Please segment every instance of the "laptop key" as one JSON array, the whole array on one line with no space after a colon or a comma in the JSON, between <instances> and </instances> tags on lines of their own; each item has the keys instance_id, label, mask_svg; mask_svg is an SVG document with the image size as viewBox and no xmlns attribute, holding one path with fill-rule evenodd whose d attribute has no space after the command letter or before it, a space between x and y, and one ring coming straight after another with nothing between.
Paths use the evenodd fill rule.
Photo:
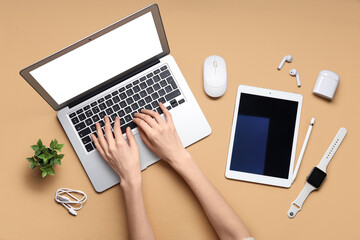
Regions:
<instances>
[{"instance_id":1,"label":"laptop key","mask_svg":"<svg viewBox=\"0 0 360 240\"><path fill-rule=\"evenodd\" d=\"M87 144L87 143L91 142L91 138L88 136L87 136L83 138L82 139L83 144Z\"/></svg>"},{"instance_id":2,"label":"laptop key","mask_svg":"<svg viewBox=\"0 0 360 240\"><path fill-rule=\"evenodd\" d=\"M76 116L76 113L74 112L70 114L69 117L72 118Z\"/></svg>"},{"instance_id":3,"label":"laptop key","mask_svg":"<svg viewBox=\"0 0 360 240\"><path fill-rule=\"evenodd\" d=\"M92 118L92 119L94 122L98 122L100 119L98 115L94 115Z\"/></svg>"},{"instance_id":4,"label":"laptop key","mask_svg":"<svg viewBox=\"0 0 360 240\"><path fill-rule=\"evenodd\" d=\"M169 71L167 70L165 71L161 73L160 72L160 77L163 79L171 75Z\"/></svg>"},{"instance_id":5,"label":"laptop key","mask_svg":"<svg viewBox=\"0 0 360 240\"><path fill-rule=\"evenodd\" d=\"M96 131L96 124L94 124L90 126L91 131L94 131L92 132Z\"/></svg>"},{"instance_id":6,"label":"laptop key","mask_svg":"<svg viewBox=\"0 0 360 240\"><path fill-rule=\"evenodd\" d=\"M148 103L152 101L151 97L149 96L148 95L145 99L146 103Z\"/></svg>"},{"instance_id":7,"label":"laptop key","mask_svg":"<svg viewBox=\"0 0 360 240\"><path fill-rule=\"evenodd\" d=\"M87 117L91 117L93 114L91 110L89 110L86 112L85 113Z\"/></svg>"},{"instance_id":8,"label":"laptop key","mask_svg":"<svg viewBox=\"0 0 360 240\"><path fill-rule=\"evenodd\" d=\"M90 109L90 106L88 105L83 108L84 110L85 111Z\"/></svg>"},{"instance_id":9,"label":"laptop key","mask_svg":"<svg viewBox=\"0 0 360 240\"><path fill-rule=\"evenodd\" d=\"M172 91L172 87L169 85L165 87L165 91L168 93Z\"/></svg>"},{"instance_id":10,"label":"laptop key","mask_svg":"<svg viewBox=\"0 0 360 240\"><path fill-rule=\"evenodd\" d=\"M126 122L128 122L132 120L132 117L130 115L126 115L124 119L125 119Z\"/></svg>"},{"instance_id":11,"label":"laptop key","mask_svg":"<svg viewBox=\"0 0 360 240\"><path fill-rule=\"evenodd\" d=\"M76 117L75 117L71 119L72 123L75 124L79 123L79 119Z\"/></svg>"},{"instance_id":12,"label":"laptop key","mask_svg":"<svg viewBox=\"0 0 360 240\"><path fill-rule=\"evenodd\" d=\"M132 89L130 89L126 91L126 94L129 96L133 95L134 93Z\"/></svg>"},{"instance_id":13,"label":"laptop key","mask_svg":"<svg viewBox=\"0 0 360 240\"><path fill-rule=\"evenodd\" d=\"M168 110L171 110L172 108L170 105L166 107Z\"/></svg>"},{"instance_id":14,"label":"laptop key","mask_svg":"<svg viewBox=\"0 0 360 240\"><path fill-rule=\"evenodd\" d=\"M112 91L111 95L114 96L118 94L119 92L117 90L113 92Z\"/></svg>"},{"instance_id":15,"label":"laptop key","mask_svg":"<svg viewBox=\"0 0 360 240\"><path fill-rule=\"evenodd\" d=\"M141 84L140 82L140 87L141 89L145 89L147 86L148 85L144 82L142 82Z\"/></svg>"},{"instance_id":16,"label":"laptop key","mask_svg":"<svg viewBox=\"0 0 360 240\"><path fill-rule=\"evenodd\" d=\"M106 109L106 113L109 117L113 112L114 111L110 108L107 108L109 109Z\"/></svg>"},{"instance_id":17,"label":"laptop key","mask_svg":"<svg viewBox=\"0 0 360 240\"><path fill-rule=\"evenodd\" d=\"M139 94L135 94L133 97L134 101L138 101L140 98Z\"/></svg>"},{"instance_id":18,"label":"laptop key","mask_svg":"<svg viewBox=\"0 0 360 240\"><path fill-rule=\"evenodd\" d=\"M126 113L130 113L132 111L130 107L126 107L125 110Z\"/></svg>"},{"instance_id":19,"label":"laptop key","mask_svg":"<svg viewBox=\"0 0 360 240\"><path fill-rule=\"evenodd\" d=\"M154 81L151 79L150 79L146 81L147 85L150 86L154 84Z\"/></svg>"},{"instance_id":20,"label":"laptop key","mask_svg":"<svg viewBox=\"0 0 360 240\"><path fill-rule=\"evenodd\" d=\"M96 107L92 108L93 113L95 114L101 111L100 110L96 105Z\"/></svg>"},{"instance_id":21,"label":"laptop key","mask_svg":"<svg viewBox=\"0 0 360 240\"><path fill-rule=\"evenodd\" d=\"M103 111L99 113L99 115L100 119L104 119L104 118L106 115L107 114Z\"/></svg>"},{"instance_id":22,"label":"laptop key","mask_svg":"<svg viewBox=\"0 0 360 240\"><path fill-rule=\"evenodd\" d=\"M92 107L96 106L98 103L96 101L90 104L91 106Z\"/></svg>"},{"instance_id":23,"label":"laptop key","mask_svg":"<svg viewBox=\"0 0 360 240\"><path fill-rule=\"evenodd\" d=\"M128 83L130 84L126 85L126 89L128 89L132 87L133 86L132 83Z\"/></svg>"},{"instance_id":24,"label":"laptop key","mask_svg":"<svg viewBox=\"0 0 360 240\"><path fill-rule=\"evenodd\" d=\"M171 85L174 90L175 88L176 90L177 86L173 78L173 76L172 78L171 76L167 78L167 82Z\"/></svg>"},{"instance_id":25,"label":"laptop key","mask_svg":"<svg viewBox=\"0 0 360 240\"><path fill-rule=\"evenodd\" d=\"M104 102L104 98L101 98L96 102L100 103Z\"/></svg>"},{"instance_id":26,"label":"laptop key","mask_svg":"<svg viewBox=\"0 0 360 240\"><path fill-rule=\"evenodd\" d=\"M159 84L157 83L154 85L153 86L154 90L156 91L160 89L161 88Z\"/></svg>"},{"instance_id":27,"label":"laptop key","mask_svg":"<svg viewBox=\"0 0 360 240\"><path fill-rule=\"evenodd\" d=\"M122 93L118 96L120 96L121 100L123 100L127 97L125 93Z\"/></svg>"},{"instance_id":28,"label":"laptop key","mask_svg":"<svg viewBox=\"0 0 360 240\"><path fill-rule=\"evenodd\" d=\"M165 95L165 90L164 89L160 89L158 93L159 93L160 97L161 96Z\"/></svg>"},{"instance_id":29,"label":"laptop key","mask_svg":"<svg viewBox=\"0 0 360 240\"><path fill-rule=\"evenodd\" d=\"M151 104L153 108L159 107L158 106L158 102L157 101L153 101Z\"/></svg>"},{"instance_id":30,"label":"laptop key","mask_svg":"<svg viewBox=\"0 0 360 240\"><path fill-rule=\"evenodd\" d=\"M123 101L119 103L121 108L125 108L127 105L125 101Z\"/></svg>"},{"instance_id":31,"label":"laptop key","mask_svg":"<svg viewBox=\"0 0 360 240\"><path fill-rule=\"evenodd\" d=\"M134 83L132 84L137 85L139 82L139 80L136 80L132 82Z\"/></svg>"},{"instance_id":32,"label":"laptop key","mask_svg":"<svg viewBox=\"0 0 360 240\"><path fill-rule=\"evenodd\" d=\"M124 91L125 91L125 87L121 87L119 90L120 93Z\"/></svg>"},{"instance_id":33,"label":"laptop key","mask_svg":"<svg viewBox=\"0 0 360 240\"><path fill-rule=\"evenodd\" d=\"M91 151L94 150L94 148L92 144L93 143L87 143L89 144L85 145L85 147L88 153L89 152Z\"/></svg>"},{"instance_id":34,"label":"laptop key","mask_svg":"<svg viewBox=\"0 0 360 240\"><path fill-rule=\"evenodd\" d=\"M155 100L159 98L159 94L156 92L151 95L154 101Z\"/></svg>"},{"instance_id":35,"label":"laptop key","mask_svg":"<svg viewBox=\"0 0 360 240\"><path fill-rule=\"evenodd\" d=\"M109 107L113 105L113 101L110 99L106 101L106 105Z\"/></svg>"},{"instance_id":36,"label":"laptop key","mask_svg":"<svg viewBox=\"0 0 360 240\"><path fill-rule=\"evenodd\" d=\"M159 106L157 109L156 107L156 110L159 114L163 114L163 112Z\"/></svg>"},{"instance_id":37,"label":"laptop key","mask_svg":"<svg viewBox=\"0 0 360 240\"><path fill-rule=\"evenodd\" d=\"M103 120L102 119L99 123L101 127L104 127L105 124Z\"/></svg>"},{"instance_id":38,"label":"laptop key","mask_svg":"<svg viewBox=\"0 0 360 240\"><path fill-rule=\"evenodd\" d=\"M121 109L118 113L119 118L120 117L123 117L125 114L126 113L122 110Z\"/></svg>"},{"instance_id":39,"label":"laptop key","mask_svg":"<svg viewBox=\"0 0 360 240\"><path fill-rule=\"evenodd\" d=\"M139 86L135 86L133 89L135 93L139 92L140 91L140 87Z\"/></svg>"},{"instance_id":40,"label":"laptop key","mask_svg":"<svg viewBox=\"0 0 360 240\"><path fill-rule=\"evenodd\" d=\"M84 115L83 113L78 116L80 121L84 121L82 120L86 119L85 113Z\"/></svg>"},{"instance_id":41,"label":"laptop key","mask_svg":"<svg viewBox=\"0 0 360 240\"><path fill-rule=\"evenodd\" d=\"M105 100L112 98L111 97L111 95L109 94L105 96Z\"/></svg>"},{"instance_id":42,"label":"laptop key","mask_svg":"<svg viewBox=\"0 0 360 240\"><path fill-rule=\"evenodd\" d=\"M167 85L167 82L164 80L163 79L160 83L161 87L163 87Z\"/></svg>"},{"instance_id":43,"label":"laptop key","mask_svg":"<svg viewBox=\"0 0 360 240\"><path fill-rule=\"evenodd\" d=\"M120 101L120 98L117 96L116 95L113 99L114 103L116 103Z\"/></svg>"},{"instance_id":44,"label":"laptop key","mask_svg":"<svg viewBox=\"0 0 360 240\"><path fill-rule=\"evenodd\" d=\"M125 122L124 118L121 118L120 121L120 126L121 126L125 124Z\"/></svg>"},{"instance_id":45,"label":"laptop key","mask_svg":"<svg viewBox=\"0 0 360 240\"><path fill-rule=\"evenodd\" d=\"M134 103L134 102L133 98L129 97L131 98L126 99L127 104L129 105L133 103Z\"/></svg>"},{"instance_id":46,"label":"laptop key","mask_svg":"<svg viewBox=\"0 0 360 240\"><path fill-rule=\"evenodd\" d=\"M102 102L99 106L100 109L102 110L106 109L106 105L103 103Z\"/></svg>"},{"instance_id":47,"label":"laptop key","mask_svg":"<svg viewBox=\"0 0 360 240\"><path fill-rule=\"evenodd\" d=\"M165 98L161 97L162 98L158 99L158 102L165 103L166 102Z\"/></svg>"},{"instance_id":48,"label":"laptop key","mask_svg":"<svg viewBox=\"0 0 360 240\"><path fill-rule=\"evenodd\" d=\"M156 70L152 73L156 74L160 73L160 70L158 69Z\"/></svg>"},{"instance_id":49,"label":"laptop key","mask_svg":"<svg viewBox=\"0 0 360 240\"><path fill-rule=\"evenodd\" d=\"M166 95L165 98L168 102L169 101L174 98L182 94L180 92L178 89Z\"/></svg>"},{"instance_id":50,"label":"laptop key","mask_svg":"<svg viewBox=\"0 0 360 240\"><path fill-rule=\"evenodd\" d=\"M167 69L167 66L166 65L162 67L161 66L160 70L163 71Z\"/></svg>"},{"instance_id":51,"label":"laptop key","mask_svg":"<svg viewBox=\"0 0 360 240\"><path fill-rule=\"evenodd\" d=\"M138 126L136 124L131 121L132 122L130 122L127 124L121 127L122 134L123 133L127 132L126 131L126 128L129 127L132 129L136 128Z\"/></svg>"},{"instance_id":52,"label":"laptop key","mask_svg":"<svg viewBox=\"0 0 360 240\"><path fill-rule=\"evenodd\" d=\"M185 102L185 101L186 100L182 99L177 102L180 104L181 104Z\"/></svg>"},{"instance_id":53,"label":"laptop key","mask_svg":"<svg viewBox=\"0 0 360 240\"><path fill-rule=\"evenodd\" d=\"M153 80L156 82L160 81L160 77L157 75L153 77Z\"/></svg>"},{"instance_id":54,"label":"laptop key","mask_svg":"<svg viewBox=\"0 0 360 240\"><path fill-rule=\"evenodd\" d=\"M144 106L145 104L145 102L142 98L138 103L140 107Z\"/></svg>"},{"instance_id":55,"label":"laptop key","mask_svg":"<svg viewBox=\"0 0 360 240\"><path fill-rule=\"evenodd\" d=\"M148 77L146 78L151 78L153 75L153 73L150 73L146 75Z\"/></svg>"},{"instance_id":56,"label":"laptop key","mask_svg":"<svg viewBox=\"0 0 360 240\"><path fill-rule=\"evenodd\" d=\"M91 133L90 128L88 127L79 132L78 133L80 137L81 138L82 138Z\"/></svg>"},{"instance_id":57,"label":"laptop key","mask_svg":"<svg viewBox=\"0 0 360 240\"><path fill-rule=\"evenodd\" d=\"M86 127L85 123L83 122L78 123L80 124L75 125L75 127L76 131L80 131L82 129Z\"/></svg>"},{"instance_id":58,"label":"laptop key","mask_svg":"<svg viewBox=\"0 0 360 240\"><path fill-rule=\"evenodd\" d=\"M146 91L148 94L152 94L154 91L155 90L151 87L148 87L146 90Z\"/></svg>"},{"instance_id":59,"label":"laptop key","mask_svg":"<svg viewBox=\"0 0 360 240\"><path fill-rule=\"evenodd\" d=\"M91 118L89 118L85 120L86 125L88 126L92 124L93 122Z\"/></svg>"},{"instance_id":60,"label":"laptop key","mask_svg":"<svg viewBox=\"0 0 360 240\"><path fill-rule=\"evenodd\" d=\"M115 114L111 115L112 122L113 121L115 121L115 119L117 116L116 112Z\"/></svg>"},{"instance_id":61,"label":"laptop key","mask_svg":"<svg viewBox=\"0 0 360 240\"><path fill-rule=\"evenodd\" d=\"M83 112L83 109L80 109L75 112L78 114L79 114Z\"/></svg>"},{"instance_id":62,"label":"laptop key","mask_svg":"<svg viewBox=\"0 0 360 240\"><path fill-rule=\"evenodd\" d=\"M141 81L147 80L146 79L145 75L144 77L141 77L140 80Z\"/></svg>"},{"instance_id":63,"label":"laptop key","mask_svg":"<svg viewBox=\"0 0 360 240\"><path fill-rule=\"evenodd\" d=\"M152 108L153 107L149 104L145 106L145 109L151 110Z\"/></svg>"},{"instance_id":64,"label":"laptop key","mask_svg":"<svg viewBox=\"0 0 360 240\"><path fill-rule=\"evenodd\" d=\"M119 109L120 111L120 106L117 104L113 106L113 109L116 113Z\"/></svg>"},{"instance_id":65,"label":"laptop key","mask_svg":"<svg viewBox=\"0 0 360 240\"><path fill-rule=\"evenodd\" d=\"M144 90L140 92L140 95L143 99L147 94L145 90Z\"/></svg>"},{"instance_id":66,"label":"laptop key","mask_svg":"<svg viewBox=\"0 0 360 240\"><path fill-rule=\"evenodd\" d=\"M134 112L135 111L139 108L139 105L136 103L132 104L131 106Z\"/></svg>"}]
</instances>

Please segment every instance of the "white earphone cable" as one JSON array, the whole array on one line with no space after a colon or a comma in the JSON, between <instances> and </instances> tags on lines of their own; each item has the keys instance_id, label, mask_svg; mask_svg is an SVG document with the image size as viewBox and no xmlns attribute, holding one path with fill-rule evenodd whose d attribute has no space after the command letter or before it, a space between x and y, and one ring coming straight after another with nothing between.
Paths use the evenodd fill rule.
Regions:
<instances>
[{"instance_id":1,"label":"white earphone cable","mask_svg":"<svg viewBox=\"0 0 360 240\"><path fill-rule=\"evenodd\" d=\"M82 208L83 203L85 203L87 199L87 195L83 192L79 190L75 190L67 188L61 188L56 191L55 197L55 201L63 205L72 215L76 216L78 211ZM84 196L80 199L70 193L76 193ZM71 204L77 205L77 207L72 206Z\"/></svg>"}]
</instances>

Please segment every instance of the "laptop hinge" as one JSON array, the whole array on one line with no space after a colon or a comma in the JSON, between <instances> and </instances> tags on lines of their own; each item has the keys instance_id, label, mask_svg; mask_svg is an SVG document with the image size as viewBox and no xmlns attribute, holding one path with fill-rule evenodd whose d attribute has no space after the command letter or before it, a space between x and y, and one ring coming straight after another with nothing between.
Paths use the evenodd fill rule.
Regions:
<instances>
[{"instance_id":1,"label":"laptop hinge","mask_svg":"<svg viewBox=\"0 0 360 240\"><path fill-rule=\"evenodd\" d=\"M115 85L126 80L139 73L161 62L159 61L161 60L157 59L155 60L150 62L140 67L135 70L133 70L129 73L128 73L123 76L119 77L115 77L113 81L110 81L110 83L101 88L96 90L77 100L69 104L68 107L71 108L102 92L109 88L110 88Z\"/></svg>"}]
</instances>

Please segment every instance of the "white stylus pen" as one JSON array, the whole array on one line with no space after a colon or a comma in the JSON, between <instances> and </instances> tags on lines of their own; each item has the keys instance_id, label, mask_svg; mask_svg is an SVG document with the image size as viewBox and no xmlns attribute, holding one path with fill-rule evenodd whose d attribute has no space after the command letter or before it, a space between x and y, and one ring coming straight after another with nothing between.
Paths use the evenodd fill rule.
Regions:
<instances>
[{"instance_id":1,"label":"white stylus pen","mask_svg":"<svg viewBox=\"0 0 360 240\"><path fill-rule=\"evenodd\" d=\"M303 156L308 143L313 126L315 122L315 118L312 118L310 123L304 142L300 153L293 175L292 181L293 183L298 173L299 168L302 161Z\"/></svg>"}]
</instances>

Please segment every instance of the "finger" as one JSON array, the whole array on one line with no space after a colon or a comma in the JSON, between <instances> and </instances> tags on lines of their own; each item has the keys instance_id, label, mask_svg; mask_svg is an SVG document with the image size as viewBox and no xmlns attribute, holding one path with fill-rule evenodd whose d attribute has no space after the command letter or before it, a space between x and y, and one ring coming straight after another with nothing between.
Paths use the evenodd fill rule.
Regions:
<instances>
[{"instance_id":1,"label":"finger","mask_svg":"<svg viewBox=\"0 0 360 240\"><path fill-rule=\"evenodd\" d=\"M153 151L153 147L149 139L145 133L144 131L139 128L138 128L140 135L140 136L142 140L151 151Z\"/></svg>"},{"instance_id":2,"label":"finger","mask_svg":"<svg viewBox=\"0 0 360 240\"><path fill-rule=\"evenodd\" d=\"M105 129L104 127L106 139L109 145L111 145L115 144L115 142L112 132L110 122L110 120L108 116L106 116L104 117L105 125Z\"/></svg>"},{"instance_id":3,"label":"finger","mask_svg":"<svg viewBox=\"0 0 360 240\"><path fill-rule=\"evenodd\" d=\"M127 127L126 130L126 134L130 147L134 147L137 148L137 146L134 135L133 134L130 127Z\"/></svg>"},{"instance_id":4,"label":"finger","mask_svg":"<svg viewBox=\"0 0 360 240\"><path fill-rule=\"evenodd\" d=\"M163 112L165 116L167 122L169 122L173 123L171 114L165 106L160 102L159 101L159 106Z\"/></svg>"},{"instance_id":5,"label":"finger","mask_svg":"<svg viewBox=\"0 0 360 240\"><path fill-rule=\"evenodd\" d=\"M145 114L149 115L154 118L157 122L159 124L164 123L164 121L162 117L156 112L151 110L146 109L142 109L141 112Z\"/></svg>"},{"instance_id":6,"label":"finger","mask_svg":"<svg viewBox=\"0 0 360 240\"><path fill-rule=\"evenodd\" d=\"M154 119L149 115L142 113L137 113L134 115L137 119L138 118L142 120L146 123L152 128L157 128L158 126L158 124L155 119Z\"/></svg>"},{"instance_id":7,"label":"finger","mask_svg":"<svg viewBox=\"0 0 360 240\"><path fill-rule=\"evenodd\" d=\"M138 114L134 115L137 117L133 118L133 122L136 124L137 124L139 131L140 129L143 130L146 134L150 134L153 130L145 121L140 118L139 119L136 115Z\"/></svg>"},{"instance_id":8,"label":"finger","mask_svg":"<svg viewBox=\"0 0 360 240\"><path fill-rule=\"evenodd\" d=\"M115 137L116 141L125 141L123 135L122 130L121 132L120 119L117 117L116 116L113 130Z\"/></svg>"},{"instance_id":9,"label":"finger","mask_svg":"<svg viewBox=\"0 0 360 240\"><path fill-rule=\"evenodd\" d=\"M99 123L96 123L97 134L99 142L101 146L105 153L108 151L108 144L105 138L104 139L104 134L101 127Z\"/></svg>"},{"instance_id":10,"label":"finger","mask_svg":"<svg viewBox=\"0 0 360 240\"><path fill-rule=\"evenodd\" d=\"M104 160L108 162L108 160L104 151L99 141L94 134L91 134L91 137L94 144L99 153L103 158Z\"/></svg>"}]
</instances>

